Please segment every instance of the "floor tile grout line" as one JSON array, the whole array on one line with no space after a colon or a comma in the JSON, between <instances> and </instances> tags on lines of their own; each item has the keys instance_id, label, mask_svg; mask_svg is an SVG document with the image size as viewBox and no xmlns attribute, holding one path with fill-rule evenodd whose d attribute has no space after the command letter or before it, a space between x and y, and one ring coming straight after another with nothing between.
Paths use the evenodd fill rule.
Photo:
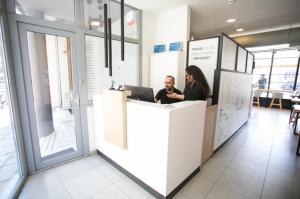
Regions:
<instances>
[{"instance_id":1,"label":"floor tile grout line","mask_svg":"<svg viewBox=\"0 0 300 199\"><path fill-rule=\"evenodd\" d=\"M113 183L114 186L118 188L116 189L118 189L123 193L130 199L132 199L129 194L128 194L118 186L116 185L118 184ZM149 198L149 196L146 198L145 199ZM119 180L118 182L120 182Z\"/></svg>"},{"instance_id":2,"label":"floor tile grout line","mask_svg":"<svg viewBox=\"0 0 300 199\"><path fill-rule=\"evenodd\" d=\"M55 173L55 174L59 181L63 186L68 193L71 197L72 198L73 198L72 195L68 189L65 185L66 182L72 180L91 171L91 170L95 170L102 174L110 183L110 184L104 187L100 190L99 190L95 193L90 196L86 197L88 198L92 198L92 196L96 195L96 194L101 192L107 188L113 185L113 182L105 175L99 170L98 171L98 167L97 167L88 160L85 160L89 162L93 165L93 168L75 177L64 182L63 180L59 178L57 173L53 167L53 169ZM85 158L81 158L81 160L82 160L87 157L83 157Z\"/></svg>"},{"instance_id":3,"label":"floor tile grout line","mask_svg":"<svg viewBox=\"0 0 300 199\"><path fill-rule=\"evenodd\" d=\"M221 178L224 174L227 169L231 169L229 167L230 163L234 160L232 159L235 159L237 154L241 151L242 147L245 145L245 141L239 148L237 153L233 156L229 163L226 165L224 170L217 180L214 184L210 190L206 195L205 198L207 198L209 194L216 185L220 180ZM269 158L266 171L267 172L269 162L271 154L272 148L271 146L271 148L269 154ZM275 137L275 132L272 139L272 146L273 146L274 139ZM261 191L260 198L261 198L263 188ZM249 136L249 134L247 134L247 139ZM263 184L264 186L265 179L264 177L264 181ZM240 135L243 133L245 132L241 132ZM245 128L242 129L245 130ZM237 138L236 136L235 140ZM266 177L266 172L265 175Z\"/></svg>"},{"instance_id":4,"label":"floor tile grout line","mask_svg":"<svg viewBox=\"0 0 300 199\"><path fill-rule=\"evenodd\" d=\"M225 172L229 167L230 164L239 152L241 150L242 146L240 146L237 153L235 154L227 165L225 165L223 172L221 174L217 179L211 188L207 193L204 198L205 199L207 198L209 194L217 184L220 180L222 176L223 176ZM239 135L240 135L245 132L240 132ZM245 143L241 144L244 145L244 144ZM243 129L245 129L244 127ZM247 125L248 127L248 124Z\"/></svg>"},{"instance_id":5,"label":"floor tile grout line","mask_svg":"<svg viewBox=\"0 0 300 199\"><path fill-rule=\"evenodd\" d=\"M78 177L85 174L90 171L93 170L95 170L102 174L110 183L110 184L104 187L100 190L88 197L89 198L93 198L91 197L101 192L109 187L114 185L115 186L119 188L116 184L116 183L121 181L124 178L119 179L119 180L114 182L101 171L100 172L99 167L104 166L110 163L104 160L106 162L103 165L99 166L98 167L93 164L92 161L88 160L85 160L92 164L93 168L88 171L85 172L73 178L68 180L64 182L62 179L60 179L56 171L55 172L55 168L51 168L54 170L55 174L59 181L64 187L68 193L70 195L71 195L71 198L73 198L70 192L69 191L65 185L65 182L66 182L70 180L73 180ZM125 195L129 197L129 199L131 199L132 198L127 195L127 194ZM85 158L81 158L81 160L83 159Z\"/></svg>"},{"instance_id":6,"label":"floor tile grout line","mask_svg":"<svg viewBox=\"0 0 300 199\"><path fill-rule=\"evenodd\" d=\"M67 188L63 182L62 185L66 192L68 196L72 199L73 199L73 197L69 190Z\"/></svg>"},{"instance_id":7,"label":"floor tile grout line","mask_svg":"<svg viewBox=\"0 0 300 199\"><path fill-rule=\"evenodd\" d=\"M97 194L104 191L104 190L109 188L110 187L114 185L112 183L102 188L91 195L86 198L89 199L96 195ZM73 197L72 196L72 198L73 198Z\"/></svg>"},{"instance_id":8,"label":"floor tile grout line","mask_svg":"<svg viewBox=\"0 0 300 199\"><path fill-rule=\"evenodd\" d=\"M273 146L276 134L277 134L277 129L273 135L271 148L269 153L269 157L267 165L267 167L264 178L263 184L261 190L260 199L262 199L262 195L263 193L264 187L266 180L267 175L269 168L269 164L271 157ZM278 122L278 114L276 119L277 119Z\"/></svg>"},{"instance_id":9,"label":"floor tile grout line","mask_svg":"<svg viewBox=\"0 0 300 199\"><path fill-rule=\"evenodd\" d=\"M107 175L108 174L103 173L99 168L104 166L109 165L114 168L113 165L112 165L108 162L106 162L106 163L96 168L99 172L105 176L112 184L116 184L115 185L126 177L129 178L126 176L122 173L118 170L116 171L121 173L121 175L124 175L123 177L119 177L121 178L116 181L111 180Z\"/></svg>"},{"instance_id":10,"label":"floor tile grout line","mask_svg":"<svg viewBox=\"0 0 300 199\"><path fill-rule=\"evenodd\" d=\"M273 132L272 141L271 149L269 151L269 158L267 163L268 164L263 166L266 166L266 171L265 173L263 185L264 185L266 176L269 166L269 164L270 160L273 147L275 138L278 133L277 130L274 134ZM223 172L215 183L207 194L205 198L207 198L208 194L210 193L213 188L218 182L224 173L227 169L231 169L229 167L230 163L228 163L225 168ZM245 143L245 142L240 146L239 151L240 151ZM263 186L262 187L260 198L261 198L262 194ZM234 158L230 161L232 162L232 160L236 157L232 157ZM249 133L248 136L246 137L249 137ZM277 119L278 121L278 118ZM238 152L237 153L238 155Z\"/></svg>"},{"instance_id":11,"label":"floor tile grout line","mask_svg":"<svg viewBox=\"0 0 300 199\"><path fill-rule=\"evenodd\" d=\"M31 197L41 193L48 189L50 189L58 185L60 185L59 183L57 183L49 186L47 186L45 187L40 190L37 191L32 193L28 193L23 196L27 197L31 196ZM65 188L64 184L61 184L62 185L63 185L63 186L66 190L67 192L66 186ZM21 192L20 193L21 195Z\"/></svg>"},{"instance_id":12,"label":"floor tile grout line","mask_svg":"<svg viewBox=\"0 0 300 199\"><path fill-rule=\"evenodd\" d=\"M217 184L223 175L224 175L225 171L226 170L228 165L223 167L225 168L224 169L220 175L214 183L213 185L207 193L204 198L205 199L207 198L209 194Z\"/></svg>"},{"instance_id":13,"label":"floor tile grout line","mask_svg":"<svg viewBox=\"0 0 300 199\"><path fill-rule=\"evenodd\" d=\"M264 174L263 172L261 176L263 179L263 183L261 187L260 194L260 198L264 197L262 196L265 184L267 186L266 182L268 170L273 168L271 162L272 164L272 161L273 153L277 145L276 144L276 139L280 137L280 133L282 133L282 131L278 129L277 129L270 133L272 133L269 138L271 137L272 139L271 145L270 149L266 150L267 152L265 160L269 160L267 161L266 170ZM205 196L206 199L212 191L220 181L222 177L223 177L225 172L232 168L230 168L230 166L235 158L237 158L237 155L243 148L247 143L247 141L240 141L245 139L239 139L238 146L238 147L229 153L230 155L226 163L229 159L229 161L224 167L223 165L224 169L218 176L208 191ZM102 191L109 187L114 185L120 190L124 193L130 198L117 184L124 178L121 178L120 180L113 182L105 188L103 188L103 190L99 191L96 193L94 195ZM247 134L246 139L253 135L250 133L249 135L247 131L241 133L244 134L242 135ZM94 166L94 164L92 164L94 169L97 169L100 173L104 173L100 171L98 169L100 166L96 166L96 162ZM280 120L280 116L276 116L274 121L276 121ZM190 197L185 194L185 193L182 194L188 198ZM269 132L270 132L268 129L264 129L264 131ZM56 177L58 175L57 174L54 168L53 169L55 172ZM152 195L148 195L147 197L144 198L148 198ZM58 178L60 182L61 182L61 178ZM88 160L88 162L93 162L90 160ZM65 190L69 193L68 189ZM236 137L235 139L236 139L240 137ZM259 193L259 188L258 190L258 195ZM106 164L102 164L104 165L100 165L103 166ZM62 184L64 184L63 181Z\"/></svg>"},{"instance_id":14,"label":"floor tile grout line","mask_svg":"<svg viewBox=\"0 0 300 199\"><path fill-rule=\"evenodd\" d=\"M51 169L55 172L56 176L59 180L62 184L63 183L65 182L61 179L60 178L57 172L56 171L57 168L61 166L66 166L67 164L71 164L76 162L79 161L87 161L84 159L88 157L89 156L84 157L83 155L82 157L80 157L76 159L71 160L62 164L55 165L52 167L44 169L46 170L41 170L36 173L38 173L45 172L43 171L51 170ZM97 167L92 164L91 163L92 167L92 168L77 176L77 177L86 173L94 169L97 169ZM67 179L69 180L65 180L68 181L72 179Z\"/></svg>"}]
</instances>

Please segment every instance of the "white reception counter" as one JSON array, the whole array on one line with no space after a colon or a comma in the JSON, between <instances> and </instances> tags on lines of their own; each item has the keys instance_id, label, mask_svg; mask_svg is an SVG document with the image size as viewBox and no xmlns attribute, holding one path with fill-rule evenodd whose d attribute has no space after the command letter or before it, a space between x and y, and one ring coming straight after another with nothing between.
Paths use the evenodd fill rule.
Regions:
<instances>
[{"instance_id":1,"label":"white reception counter","mask_svg":"<svg viewBox=\"0 0 300 199\"><path fill-rule=\"evenodd\" d=\"M159 198L170 198L195 174L200 170L204 125L205 121L206 101L186 101L177 103L170 105L165 105L132 100L126 101L127 131L127 149L122 149L107 141L104 136L104 120L102 95L96 95L94 98L94 122L96 145L99 154L113 161L115 166L120 169L121 166L127 174L153 195Z\"/></svg>"}]
</instances>

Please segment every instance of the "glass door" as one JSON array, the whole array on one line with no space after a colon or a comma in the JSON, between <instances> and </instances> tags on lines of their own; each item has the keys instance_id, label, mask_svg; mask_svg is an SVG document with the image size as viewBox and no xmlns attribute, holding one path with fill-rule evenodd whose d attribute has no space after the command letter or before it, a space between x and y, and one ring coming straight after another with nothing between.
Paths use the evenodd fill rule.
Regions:
<instances>
[{"instance_id":1,"label":"glass door","mask_svg":"<svg viewBox=\"0 0 300 199\"><path fill-rule=\"evenodd\" d=\"M11 92L8 75L8 68L6 60L6 51L4 47L4 43L2 31L2 21L0 18L0 83L0 198L10 198L20 184L23 176L24 175L22 171L20 161L17 141L16 136L16 121L15 116L13 113L13 107L11 97Z\"/></svg>"},{"instance_id":2,"label":"glass door","mask_svg":"<svg viewBox=\"0 0 300 199\"><path fill-rule=\"evenodd\" d=\"M31 138L33 142L33 151L37 170L57 164L83 155L83 147L81 133L78 87L78 73L76 59L75 35L74 33L32 25L22 23L20 26L21 47L27 99L27 103L29 111L29 117L31 129Z\"/></svg>"}]
</instances>

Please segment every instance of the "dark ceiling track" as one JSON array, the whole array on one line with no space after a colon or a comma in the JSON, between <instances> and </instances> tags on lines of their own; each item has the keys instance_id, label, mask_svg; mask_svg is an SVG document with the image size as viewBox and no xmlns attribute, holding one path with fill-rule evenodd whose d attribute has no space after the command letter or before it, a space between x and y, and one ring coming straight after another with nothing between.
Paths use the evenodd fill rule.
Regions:
<instances>
[{"instance_id":1,"label":"dark ceiling track","mask_svg":"<svg viewBox=\"0 0 300 199\"><path fill-rule=\"evenodd\" d=\"M121 15L120 13L121 17L121 61L124 61L124 0L121 0L121 7L120 5L121 9L120 11Z\"/></svg>"},{"instance_id":2,"label":"dark ceiling track","mask_svg":"<svg viewBox=\"0 0 300 199\"><path fill-rule=\"evenodd\" d=\"M109 58L108 56L109 60L108 60L109 62L109 76L112 76L112 37L111 22L111 18L108 18L108 33L109 41L108 39L109 53Z\"/></svg>"},{"instance_id":3,"label":"dark ceiling track","mask_svg":"<svg viewBox=\"0 0 300 199\"><path fill-rule=\"evenodd\" d=\"M108 12L107 3L105 3L104 6L104 40L105 60L105 67L108 68L109 68L109 75L111 78L112 74L112 38L111 19L112 18L108 17ZM121 0L121 7L120 11L121 19L121 61L124 61L124 43L125 45L124 36L124 0Z\"/></svg>"},{"instance_id":4,"label":"dark ceiling track","mask_svg":"<svg viewBox=\"0 0 300 199\"><path fill-rule=\"evenodd\" d=\"M108 18L107 11L107 5L105 2L104 7L104 42L105 58L105 68L108 68L108 40L107 25L107 21L108 23L107 18Z\"/></svg>"}]
</instances>

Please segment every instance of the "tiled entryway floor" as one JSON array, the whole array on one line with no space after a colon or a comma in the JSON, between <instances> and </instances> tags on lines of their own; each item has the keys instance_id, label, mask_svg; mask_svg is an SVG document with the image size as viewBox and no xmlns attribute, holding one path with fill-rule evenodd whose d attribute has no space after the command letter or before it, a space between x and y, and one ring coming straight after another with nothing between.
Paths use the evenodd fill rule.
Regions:
<instances>
[{"instance_id":1,"label":"tiled entryway floor","mask_svg":"<svg viewBox=\"0 0 300 199\"><path fill-rule=\"evenodd\" d=\"M40 149L41 153L41 157L43 158L49 155L53 155L54 154L68 149L72 149L75 151L77 150L76 137L75 130L74 115L69 112L69 110L58 108L52 110L53 118L54 132L47 136L39 138Z\"/></svg>"},{"instance_id":2,"label":"tiled entryway floor","mask_svg":"<svg viewBox=\"0 0 300 199\"><path fill-rule=\"evenodd\" d=\"M288 199L299 199L300 193L300 158L295 155L298 138L292 134L292 131L288 124L289 111L281 111L276 109L254 108L251 117L247 125L206 163L201 168L200 173L193 178L174 198L179 199L200 199L204 198L215 199L245 199L249 198ZM52 198L54 199L83 198L106 199L144 199L153 197L98 156L94 155L44 171L34 175L30 176L24 186L19 198L42 199Z\"/></svg>"}]
</instances>

